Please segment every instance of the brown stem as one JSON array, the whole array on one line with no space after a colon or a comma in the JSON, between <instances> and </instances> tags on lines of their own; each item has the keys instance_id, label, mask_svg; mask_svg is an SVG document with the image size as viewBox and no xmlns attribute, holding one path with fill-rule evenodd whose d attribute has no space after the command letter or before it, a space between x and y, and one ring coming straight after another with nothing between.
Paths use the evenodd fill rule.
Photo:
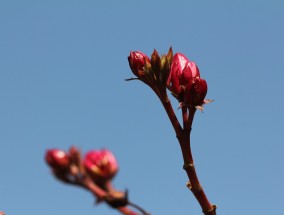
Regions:
<instances>
[{"instance_id":1,"label":"brown stem","mask_svg":"<svg viewBox=\"0 0 284 215\"><path fill-rule=\"evenodd\" d=\"M94 194L98 199L98 201L100 201L104 200L107 195L107 193L102 189L93 183L94 182L87 177L83 180L82 185ZM139 215L139 214L133 211L127 207L120 207L116 209L122 213L120 214L127 215Z\"/></svg>"},{"instance_id":2,"label":"brown stem","mask_svg":"<svg viewBox=\"0 0 284 215\"><path fill-rule=\"evenodd\" d=\"M82 184L87 190L91 191L98 200L98 201L103 200L106 196L107 195L106 191L105 191L99 187L95 184L93 182L90 178L86 177L85 177L82 183Z\"/></svg>"},{"instance_id":3,"label":"brown stem","mask_svg":"<svg viewBox=\"0 0 284 215\"><path fill-rule=\"evenodd\" d=\"M126 207L122 207L120 208L117 209L123 214L126 215L139 215L137 213Z\"/></svg>"},{"instance_id":4,"label":"brown stem","mask_svg":"<svg viewBox=\"0 0 284 215\"><path fill-rule=\"evenodd\" d=\"M143 208L138 205L134 203L129 201L128 204L129 205L141 212L143 215L151 215L143 209Z\"/></svg>"},{"instance_id":5,"label":"brown stem","mask_svg":"<svg viewBox=\"0 0 284 215\"><path fill-rule=\"evenodd\" d=\"M183 132L185 136L186 134L186 138L189 139L190 131L191 133L191 128L194 116L196 110L195 108L193 109L188 109L184 104L182 107L183 124Z\"/></svg>"},{"instance_id":6,"label":"brown stem","mask_svg":"<svg viewBox=\"0 0 284 215\"><path fill-rule=\"evenodd\" d=\"M189 123L188 120L188 113L187 108L184 104L182 107L182 111L183 125L183 130L188 130Z\"/></svg>"},{"instance_id":7,"label":"brown stem","mask_svg":"<svg viewBox=\"0 0 284 215\"><path fill-rule=\"evenodd\" d=\"M196 111L195 107L189 108L187 111L187 107L183 106L182 108L183 124L183 130L181 127L174 112L171 104L169 100L163 101L161 98L161 101L166 111L169 118L174 129L181 148L184 162L184 166L183 167L187 174L189 179L189 181L187 184L188 187L192 192L199 203L205 215L216 215L216 206L211 204L206 195L199 181L194 165L193 157L191 151L190 142L190 138L191 128L194 116Z\"/></svg>"},{"instance_id":8,"label":"brown stem","mask_svg":"<svg viewBox=\"0 0 284 215\"><path fill-rule=\"evenodd\" d=\"M164 108L166 111L168 116L175 131L176 135L178 139L181 138L183 131L183 130L175 114L170 101L168 98L163 100L161 98L162 105L163 103Z\"/></svg>"}]
</instances>

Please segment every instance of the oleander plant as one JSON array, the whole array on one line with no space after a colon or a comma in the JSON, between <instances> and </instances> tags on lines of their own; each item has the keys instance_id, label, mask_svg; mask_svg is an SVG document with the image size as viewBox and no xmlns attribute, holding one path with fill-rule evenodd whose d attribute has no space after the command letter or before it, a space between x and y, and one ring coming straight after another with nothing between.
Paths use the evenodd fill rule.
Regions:
<instances>
[{"instance_id":1,"label":"oleander plant","mask_svg":"<svg viewBox=\"0 0 284 215\"><path fill-rule=\"evenodd\" d=\"M201 77L199 69L195 63L191 61L182 53L175 53L174 55L171 47L166 55L159 55L155 49L150 57L139 51L131 51L128 60L130 68L135 77L126 79L126 81L138 80L149 86L157 96L165 110L175 132L181 151L184 163L183 167L188 177L187 187L192 193L199 204L204 215L216 215L216 205L212 204L207 197L202 187L197 175L191 150L191 129L196 111L203 111L204 105L214 101L205 98L207 93L207 82ZM106 149L89 151L84 155L77 147L73 146L67 151L56 149L50 149L46 151L45 159L55 177L59 180L65 183L81 187L92 193L96 199L96 203L105 203L122 214L127 215L150 215L150 213L137 204L130 201L127 190L125 191L118 190L112 185L112 181L119 169L118 163L112 152ZM179 102L179 107L175 113L168 92ZM181 114L181 123L177 117L176 112Z\"/></svg>"}]
</instances>

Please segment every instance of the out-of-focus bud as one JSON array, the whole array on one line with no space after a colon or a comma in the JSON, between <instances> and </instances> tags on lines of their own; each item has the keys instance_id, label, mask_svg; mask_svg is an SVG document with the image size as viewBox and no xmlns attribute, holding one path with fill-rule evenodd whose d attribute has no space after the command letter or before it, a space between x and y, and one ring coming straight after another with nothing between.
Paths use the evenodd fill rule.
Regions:
<instances>
[{"instance_id":1,"label":"out-of-focus bud","mask_svg":"<svg viewBox=\"0 0 284 215\"><path fill-rule=\"evenodd\" d=\"M72 163L73 164L77 166L80 166L81 156L81 154L78 148L74 146L72 146L71 148L70 146L69 152L69 156Z\"/></svg>"},{"instance_id":2,"label":"out-of-focus bud","mask_svg":"<svg viewBox=\"0 0 284 215\"><path fill-rule=\"evenodd\" d=\"M101 184L110 180L114 177L118 170L118 164L113 154L108 150L104 149L105 150L99 150L89 151L86 155L84 161L84 165L86 170L92 178L96 183Z\"/></svg>"},{"instance_id":3,"label":"out-of-focus bud","mask_svg":"<svg viewBox=\"0 0 284 215\"><path fill-rule=\"evenodd\" d=\"M70 165L70 160L69 155L65 152L59 149L51 149L46 151L45 159L49 166L56 170L59 169L65 170L69 169Z\"/></svg>"},{"instance_id":4,"label":"out-of-focus bud","mask_svg":"<svg viewBox=\"0 0 284 215\"><path fill-rule=\"evenodd\" d=\"M185 105L199 108L200 109L204 103L207 103L204 100L207 93L207 84L205 80L198 77L192 79L192 83L191 83L186 87L185 96L185 102L184 100Z\"/></svg>"},{"instance_id":5,"label":"out-of-focus bud","mask_svg":"<svg viewBox=\"0 0 284 215\"><path fill-rule=\"evenodd\" d=\"M134 52L130 52L130 54L128 58L129 64L132 71L134 75L135 75L139 78L144 75L144 69L147 63L150 64L150 59L143 53L139 51L132 51Z\"/></svg>"}]
</instances>

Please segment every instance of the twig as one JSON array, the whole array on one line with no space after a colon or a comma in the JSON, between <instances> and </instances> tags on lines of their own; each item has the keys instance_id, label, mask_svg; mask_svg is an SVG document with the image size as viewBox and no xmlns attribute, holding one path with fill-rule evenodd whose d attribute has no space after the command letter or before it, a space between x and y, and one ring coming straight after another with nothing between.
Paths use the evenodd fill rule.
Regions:
<instances>
[{"instance_id":1,"label":"twig","mask_svg":"<svg viewBox=\"0 0 284 215\"><path fill-rule=\"evenodd\" d=\"M143 208L138 205L134 203L129 201L128 204L129 205L141 212L143 215L150 215L150 213L146 212Z\"/></svg>"},{"instance_id":2,"label":"twig","mask_svg":"<svg viewBox=\"0 0 284 215\"><path fill-rule=\"evenodd\" d=\"M184 128L181 128L181 126L177 119L171 104L169 100L165 102L161 98L161 101L165 109L173 127L176 133L176 135L180 145L183 157L184 163L183 167L187 174L189 179L189 181L187 184L188 187L192 192L199 203L205 215L216 215L216 205L212 205L208 199L199 181L194 165L190 144L190 138L191 128L194 116L196 111L195 107L187 109L188 108L184 106L182 107L183 125Z\"/></svg>"},{"instance_id":3,"label":"twig","mask_svg":"<svg viewBox=\"0 0 284 215\"><path fill-rule=\"evenodd\" d=\"M107 192L106 192L92 182L89 178L85 178L83 182L84 186L96 196L98 200L98 202L102 201L106 198L107 194ZM116 208L124 215L140 215L138 214L127 207L118 207L120 208Z\"/></svg>"}]
</instances>

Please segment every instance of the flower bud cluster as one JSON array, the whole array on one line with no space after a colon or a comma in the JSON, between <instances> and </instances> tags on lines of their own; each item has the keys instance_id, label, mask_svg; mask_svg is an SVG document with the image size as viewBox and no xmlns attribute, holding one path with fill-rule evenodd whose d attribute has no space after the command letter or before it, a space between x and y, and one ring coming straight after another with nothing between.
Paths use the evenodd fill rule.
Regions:
<instances>
[{"instance_id":1,"label":"flower bud cluster","mask_svg":"<svg viewBox=\"0 0 284 215\"><path fill-rule=\"evenodd\" d=\"M105 149L101 150L95 150L87 152L84 159L81 158L80 150L72 146L68 152L58 149L53 149L47 150L45 157L46 162L51 168L55 176L62 181L69 183L76 183L80 181L82 176L86 175L92 179L95 183L102 186L112 179L118 171L118 164L114 156L110 151Z\"/></svg>"},{"instance_id":2,"label":"flower bud cluster","mask_svg":"<svg viewBox=\"0 0 284 215\"><path fill-rule=\"evenodd\" d=\"M202 106L204 104L204 100L207 93L207 84L205 80L200 77L200 73L198 68L195 63L188 60L186 56L180 53L176 53L173 58L173 61L171 67L171 71L167 83L168 88L177 99L185 105L194 107L198 106Z\"/></svg>"},{"instance_id":3,"label":"flower bud cluster","mask_svg":"<svg viewBox=\"0 0 284 215\"><path fill-rule=\"evenodd\" d=\"M167 54L160 56L155 49L151 56L151 60L147 55L139 51L130 52L128 59L130 67L133 73L138 79L142 81L148 85L160 96L165 95L166 91L166 86L168 77L170 73L171 64L173 55L171 47ZM132 80L131 78L127 80Z\"/></svg>"},{"instance_id":4,"label":"flower bud cluster","mask_svg":"<svg viewBox=\"0 0 284 215\"><path fill-rule=\"evenodd\" d=\"M150 59L143 53L138 51L130 52L128 59L130 67L134 75L136 75L138 79L142 81L148 85L159 95L159 93L164 92L167 87L176 99L182 104L180 105L185 105L188 107L195 107L202 110L202 105L211 101L212 100L204 100L207 93L207 84L205 80L200 77L199 69L195 63L191 61L184 55L180 53L176 53L174 56L171 47L168 54L161 57L159 56L157 51L155 49Z\"/></svg>"},{"instance_id":5,"label":"flower bud cluster","mask_svg":"<svg viewBox=\"0 0 284 215\"><path fill-rule=\"evenodd\" d=\"M126 206L128 203L128 191L124 192L115 190L112 185L111 181L118 171L119 167L115 157L110 151L106 149L98 150L94 150L87 152L83 159L80 152L76 147L71 147L68 152L58 149L51 149L46 151L45 157L46 163L50 166L55 177L61 181L66 183L75 185L80 186L92 192L97 198L97 203L104 201L110 206L114 208L118 208Z\"/></svg>"}]
</instances>

